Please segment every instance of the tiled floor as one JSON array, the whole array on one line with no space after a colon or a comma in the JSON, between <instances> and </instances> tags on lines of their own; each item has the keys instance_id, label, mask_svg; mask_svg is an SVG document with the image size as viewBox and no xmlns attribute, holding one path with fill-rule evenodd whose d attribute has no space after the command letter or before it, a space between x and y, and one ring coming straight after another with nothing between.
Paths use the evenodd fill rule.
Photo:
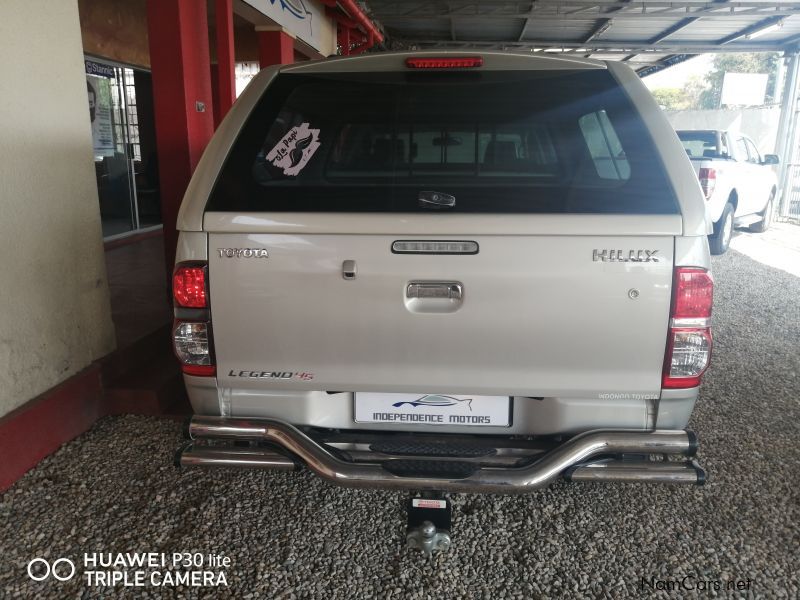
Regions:
<instances>
[{"instance_id":1,"label":"tiled floor","mask_svg":"<svg viewBox=\"0 0 800 600\"><path fill-rule=\"evenodd\" d=\"M112 317L115 325L118 348L123 348L170 322L171 313L165 266L163 236L155 235L127 244L106 251L107 272L111 296Z\"/></svg>"}]
</instances>

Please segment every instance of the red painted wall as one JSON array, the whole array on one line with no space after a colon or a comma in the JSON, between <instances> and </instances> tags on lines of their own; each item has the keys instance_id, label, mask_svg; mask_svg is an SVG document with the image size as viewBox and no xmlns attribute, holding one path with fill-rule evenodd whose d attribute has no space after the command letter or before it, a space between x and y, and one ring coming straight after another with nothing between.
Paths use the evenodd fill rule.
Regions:
<instances>
[{"instance_id":1,"label":"red painted wall","mask_svg":"<svg viewBox=\"0 0 800 600\"><path fill-rule=\"evenodd\" d=\"M100 371L100 366L97 363L0 419L0 493L7 489L26 472L65 443L89 429L104 412Z\"/></svg>"}]
</instances>

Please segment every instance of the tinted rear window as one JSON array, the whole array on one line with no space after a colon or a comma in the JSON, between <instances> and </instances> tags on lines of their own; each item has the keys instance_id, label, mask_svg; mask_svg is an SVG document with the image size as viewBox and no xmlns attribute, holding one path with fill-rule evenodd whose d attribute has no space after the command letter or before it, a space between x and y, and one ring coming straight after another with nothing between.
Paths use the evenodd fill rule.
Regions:
<instances>
[{"instance_id":1,"label":"tinted rear window","mask_svg":"<svg viewBox=\"0 0 800 600\"><path fill-rule=\"evenodd\" d=\"M273 82L247 121L223 167L207 209L217 211L429 212L419 204L420 193L435 192L455 197L455 205L444 211L462 213L677 213L677 203L657 152L638 114L607 71L475 72L282 74Z\"/></svg>"},{"instance_id":2,"label":"tinted rear window","mask_svg":"<svg viewBox=\"0 0 800 600\"><path fill-rule=\"evenodd\" d=\"M726 149L718 147L718 137L716 132L712 131L693 131L687 130L677 132L678 136L682 143L687 154L691 158L719 158L726 154Z\"/></svg>"}]
</instances>

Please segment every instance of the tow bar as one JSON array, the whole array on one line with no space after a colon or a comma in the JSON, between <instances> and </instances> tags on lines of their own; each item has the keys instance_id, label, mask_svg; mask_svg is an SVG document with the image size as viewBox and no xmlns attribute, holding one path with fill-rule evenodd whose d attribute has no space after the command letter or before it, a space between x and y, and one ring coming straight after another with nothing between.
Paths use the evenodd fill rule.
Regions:
<instances>
[{"instance_id":1,"label":"tow bar","mask_svg":"<svg viewBox=\"0 0 800 600\"><path fill-rule=\"evenodd\" d=\"M429 493L416 497L409 498L407 505L407 544L410 549L419 550L426 556L430 557L436 551L442 552L447 550L451 543L450 534L452 514L452 507L450 501L442 495L434 493Z\"/></svg>"}]
</instances>

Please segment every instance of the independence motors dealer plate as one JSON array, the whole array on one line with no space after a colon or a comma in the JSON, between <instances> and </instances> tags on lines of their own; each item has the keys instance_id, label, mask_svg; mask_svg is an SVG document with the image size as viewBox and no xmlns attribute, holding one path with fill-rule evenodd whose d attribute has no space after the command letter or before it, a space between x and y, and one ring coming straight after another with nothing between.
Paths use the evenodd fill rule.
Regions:
<instances>
[{"instance_id":1,"label":"independence motors dealer plate","mask_svg":"<svg viewBox=\"0 0 800 600\"><path fill-rule=\"evenodd\" d=\"M431 425L468 426L506 426L510 425L511 399L507 396L483 396L399 393L356 393L354 398L355 408L355 421L359 423L385 423Z\"/></svg>"}]
</instances>

